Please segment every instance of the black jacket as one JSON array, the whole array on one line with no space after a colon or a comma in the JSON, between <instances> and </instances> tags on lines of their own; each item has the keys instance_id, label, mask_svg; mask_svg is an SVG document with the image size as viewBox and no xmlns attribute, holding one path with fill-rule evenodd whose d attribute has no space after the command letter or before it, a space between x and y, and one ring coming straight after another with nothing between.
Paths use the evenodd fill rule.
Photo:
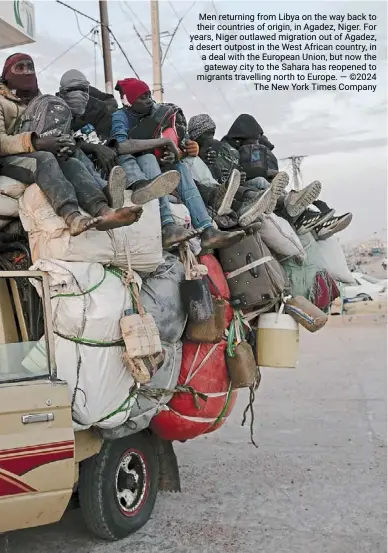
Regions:
<instances>
[{"instance_id":1,"label":"black jacket","mask_svg":"<svg viewBox=\"0 0 388 553\"><path fill-rule=\"evenodd\" d=\"M76 131L80 129L88 123L93 125L100 139L105 140L109 138L111 134L112 117L112 113L118 109L118 106L114 96L104 93L93 87L89 87L89 91L90 97L84 114L80 117L75 118L73 121L73 130Z\"/></svg>"},{"instance_id":2,"label":"black jacket","mask_svg":"<svg viewBox=\"0 0 388 553\"><path fill-rule=\"evenodd\" d=\"M234 147L238 149L241 144L247 141L254 140L258 140L263 133L263 129L259 124L254 117L248 114L240 114L237 118L229 130L226 136L222 140L227 142Z\"/></svg>"}]
</instances>

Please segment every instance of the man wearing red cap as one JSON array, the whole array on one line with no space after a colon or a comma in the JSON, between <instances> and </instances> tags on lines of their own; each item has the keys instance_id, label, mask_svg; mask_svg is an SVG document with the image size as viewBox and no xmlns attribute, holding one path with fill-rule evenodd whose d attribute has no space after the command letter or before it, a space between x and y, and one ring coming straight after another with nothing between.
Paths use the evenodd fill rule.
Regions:
<instances>
[{"instance_id":1,"label":"man wearing red cap","mask_svg":"<svg viewBox=\"0 0 388 553\"><path fill-rule=\"evenodd\" d=\"M182 112L178 107L171 104L157 104L153 101L149 87L145 82L131 77L117 82L116 88L120 93L124 107L112 115L112 136L119 144L130 138L139 139L149 139L159 137L166 131L181 151L188 155L198 155L198 145L194 142L186 140L185 118ZM180 173L181 179L177 191L182 201L189 210L194 228L201 232L201 243L203 249L217 249L227 247L241 240L244 235L244 231L230 232L225 232L215 229L205 205L192 177L189 167L180 162L175 162L168 156L163 157L158 161L154 155L150 154L138 158L128 155L118 157L120 164L126 172L129 185L137 187L141 183L153 178L161 172L159 163L163 166L170 163ZM160 206L164 245L171 244L182 241L181 237L177 240L176 229L167 196L160 199ZM143 157L147 157L147 163L144 163Z\"/></svg>"},{"instance_id":2,"label":"man wearing red cap","mask_svg":"<svg viewBox=\"0 0 388 553\"><path fill-rule=\"evenodd\" d=\"M39 136L34 132L17 133L20 119L30 101L40 94L33 61L27 54L14 54L7 59L4 65L0 86L0 154L2 174L15 178L29 184L36 182L47 197L55 212L65 220L71 235L75 236L92 227L102 231L129 225L137 221L143 211L139 205L129 208L113 209L109 207L107 198L94 178L80 160L62 155L65 150L72 154L76 147L75 141L68 135L58 136L54 135ZM115 201L114 195L127 185L121 168L116 167L109 178L109 188ZM80 207L91 215L87 217L81 213Z\"/></svg>"}]
</instances>

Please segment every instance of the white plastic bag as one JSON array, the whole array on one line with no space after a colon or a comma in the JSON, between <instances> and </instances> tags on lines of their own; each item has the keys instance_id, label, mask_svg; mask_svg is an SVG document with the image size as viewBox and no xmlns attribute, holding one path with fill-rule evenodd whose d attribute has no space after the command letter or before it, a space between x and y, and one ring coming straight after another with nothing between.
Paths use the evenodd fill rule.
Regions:
<instances>
[{"instance_id":1,"label":"white plastic bag","mask_svg":"<svg viewBox=\"0 0 388 553\"><path fill-rule=\"evenodd\" d=\"M55 338L55 353L59 378L67 382L69 390L69 397L73 407L73 419L82 426L94 425L106 428L113 428L123 423L128 417L135 399L129 399L131 389L134 383L133 378L122 362L123 346L110 344L121 341L120 319L125 309L132 308L130 292L121 280L100 264L78 263L40 260L30 269L48 271ZM41 284L33 281L39 293ZM136 274L137 282L142 281Z\"/></svg>"},{"instance_id":2,"label":"white plastic bag","mask_svg":"<svg viewBox=\"0 0 388 553\"><path fill-rule=\"evenodd\" d=\"M353 276L347 265L346 258L342 247L339 242L338 238L335 235L325 240L318 240L316 244L317 259L322 267L331 275L334 280L347 284L350 284L354 282Z\"/></svg>"},{"instance_id":3,"label":"white plastic bag","mask_svg":"<svg viewBox=\"0 0 388 553\"><path fill-rule=\"evenodd\" d=\"M296 233L292 228L288 221L274 214L272 214L263 216L263 222L259 232L265 244L274 252L280 256L285 257L298 257L302 260L304 260L306 256L302 243Z\"/></svg>"},{"instance_id":4,"label":"white plastic bag","mask_svg":"<svg viewBox=\"0 0 388 553\"><path fill-rule=\"evenodd\" d=\"M30 185L19 201L20 216L24 229L28 232L31 252L33 263L39 259L53 259L68 261L110 264L124 269L128 267L127 253L130 252L130 263L132 268L137 271L146 273L153 272L162 261L162 246L160 213L158 200L153 200L143 206L143 214L138 222L130 226L106 232L102 232L92 229L76 237L70 236L67 226L62 218L56 215L46 198L37 185ZM125 205L131 205L130 198L130 192L126 191L125 196Z\"/></svg>"}]
</instances>

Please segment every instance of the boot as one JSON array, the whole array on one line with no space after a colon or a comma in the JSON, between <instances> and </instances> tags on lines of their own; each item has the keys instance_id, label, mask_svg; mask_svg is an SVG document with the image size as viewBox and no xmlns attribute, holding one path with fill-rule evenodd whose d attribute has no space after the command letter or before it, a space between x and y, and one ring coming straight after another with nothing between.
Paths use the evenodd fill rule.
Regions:
<instances>
[{"instance_id":1,"label":"boot","mask_svg":"<svg viewBox=\"0 0 388 553\"><path fill-rule=\"evenodd\" d=\"M322 186L319 181L314 181L300 191L291 190L287 195L284 200L284 205L290 217L298 217L304 212L307 207L317 200L321 191Z\"/></svg>"},{"instance_id":2,"label":"boot","mask_svg":"<svg viewBox=\"0 0 388 553\"><path fill-rule=\"evenodd\" d=\"M239 223L241 227L246 228L257 220L262 214L266 212L272 199L272 192L271 187L263 192L247 192L239 210Z\"/></svg>"},{"instance_id":3,"label":"boot","mask_svg":"<svg viewBox=\"0 0 388 553\"><path fill-rule=\"evenodd\" d=\"M131 188L133 192L132 193L131 202L137 205L142 205L151 201L171 194L177 187L180 181L180 175L178 171L172 170L159 175L155 179L149 180L139 180L132 184Z\"/></svg>"},{"instance_id":4,"label":"boot","mask_svg":"<svg viewBox=\"0 0 388 553\"><path fill-rule=\"evenodd\" d=\"M108 182L107 186L103 190L108 200L109 205L111 208L116 209L123 207L124 203L124 192L128 186L126 174L123 168L119 166L114 166L109 175Z\"/></svg>"},{"instance_id":5,"label":"boot","mask_svg":"<svg viewBox=\"0 0 388 553\"><path fill-rule=\"evenodd\" d=\"M227 214L229 211L236 193L240 185L240 172L234 168L228 180L225 184L221 184L217 187L212 201L211 206L217 213L220 216Z\"/></svg>"}]
</instances>

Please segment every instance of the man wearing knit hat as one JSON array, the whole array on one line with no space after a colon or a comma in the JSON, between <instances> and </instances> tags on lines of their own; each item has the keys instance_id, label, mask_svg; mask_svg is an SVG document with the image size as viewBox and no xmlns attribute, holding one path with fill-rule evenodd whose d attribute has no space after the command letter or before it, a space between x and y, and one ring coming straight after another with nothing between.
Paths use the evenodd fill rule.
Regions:
<instances>
[{"instance_id":1,"label":"man wearing knit hat","mask_svg":"<svg viewBox=\"0 0 388 553\"><path fill-rule=\"evenodd\" d=\"M182 112L178 107L170 104L157 104L153 101L149 87L145 82L132 78L118 81L116 88L120 93L124 107L112 115L112 137L120 143L130 138L154 138L166 132L185 155L197 155L199 146L194 142L185 140L185 120ZM185 164L172 160L170 156L163 156L158 162L155 156L149 155L147 166L142 165L143 171L139 167L138 159L129 155L120 157L120 163L125 170L129 181L132 186L153 177L161 171L159 164L172 163L174 168L180 173L181 179L177 191L182 201L189 210L194 228L201 232L201 243L203 249L216 249L226 247L241 240L244 236L244 232L223 232L214 228L205 205L192 177L190 170ZM177 234L167 197L160 199L160 204L164 246L173 244L188 239L181 235Z\"/></svg>"},{"instance_id":2,"label":"man wearing knit hat","mask_svg":"<svg viewBox=\"0 0 388 553\"><path fill-rule=\"evenodd\" d=\"M27 184L36 183L47 197L55 212L65 220L71 235L75 236L93 227L103 231L132 224L138 219L142 211L141 207L124 208L115 210L109 207L107 198L93 177L80 160L67 156L75 151L76 142L68 135L55 135L41 136L33 132L24 132L17 134L19 121L28 104L40 94L37 82L34 64L30 56L26 54L14 54L7 59L4 65L0 87L0 153L2 165L2 174L15 178ZM111 190L115 190L118 186L116 180L121 178L120 172L114 171L110 179ZM80 207L91 215L87 217L81 213ZM66 159L62 154L66 151Z\"/></svg>"}]
</instances>

